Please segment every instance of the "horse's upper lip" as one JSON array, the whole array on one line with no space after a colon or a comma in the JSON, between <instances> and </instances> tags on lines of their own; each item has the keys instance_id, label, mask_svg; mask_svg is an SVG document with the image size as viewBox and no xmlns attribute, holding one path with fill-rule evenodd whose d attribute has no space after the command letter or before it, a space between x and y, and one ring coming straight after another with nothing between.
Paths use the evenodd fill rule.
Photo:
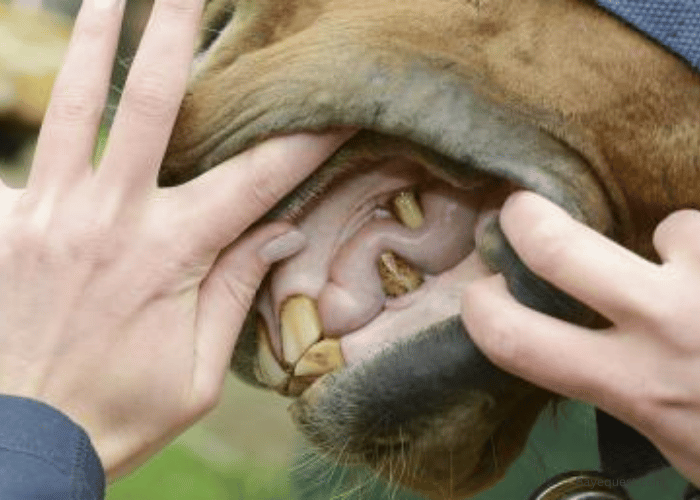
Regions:
<instances>
[{"instance_id":1,"label":"horse's upper lip","mask_svg":"<svg viewBox=\"0 0 700 500\"><path fill-rule=\"evenodd\" d=\"M178 182L210 168L266 137L302 131L326 130L333 127L355 127L404 139L448 160L449 175L460 177L459 165L511 180L515 184L540 193L561 206L576 218L609 235L614 222L606 193L584 158L535 124L535 119L484 96L469 78L449 70L454 62L429 60L420 55L332 40L320 28L284 45L269 47L252 56L240 59L226 69L194 83L185 101L161 175L161 182ZM326 47L331 54L342 54L342 61L329 59L324 52L304 49L308 44ZM195 119L200 127L193 130L187 123ZM249 78L251 74L259 75L258 80Z\"/></svg>"}]
</instances>

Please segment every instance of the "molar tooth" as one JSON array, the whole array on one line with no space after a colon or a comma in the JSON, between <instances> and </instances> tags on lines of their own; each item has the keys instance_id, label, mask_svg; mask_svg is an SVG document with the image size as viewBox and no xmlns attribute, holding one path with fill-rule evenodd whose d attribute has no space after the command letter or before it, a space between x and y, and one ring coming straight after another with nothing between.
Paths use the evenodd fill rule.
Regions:
<instances>
[{"instance_id":1,"label":"molar tooth","mask_svg":"<svg viewBox=\"0 0 700 500\"><path fill-rule=\"evenodd\" d=\"M336 339L325 339L311 346L303 355L296 365L294 372L294 376L319 376L339 369L345 366L345 361L341 349L340 341Z\"/></svg>"},{"instance_id":2,"label":"molar tooth","mask_svg":"<svg viewBox=\"0 0 700 500\"><path fill-rule=\"evenodd\" d=\"M322 327L315 301L307 296L303 295L298 295L288 299L282 306L280 316L280 331L282 342L284 359L291 364L295 364L306 350L320 339L322 331Z\"/></svg>"},{"instance_id":3,"label":"molar tooth","mask_svg":"<svg viewBox=\"0 0 700 500\"><path fill-rule=\"evenodd\" d=\"M424 220L423 213L419 205L415 195L412 191L403 191L394 197L393 203L397 218L406 226L412 229L418 229L422 225Z\"/></svg>"},{"instance_id":4,"label":"molar tooth","mask_svg":"<svg viewBox=\"0 0 700 500\"><path fill-rule=\"evenodd\" d=\"M381 254L378 264L378 268L384 290L387 295L391 297L396 297L410 292L419 288L423 281L422 275L414 269L403 259L396 255L392 252L388 251Z\"/></svg>"},{"instance_id":5,"label":"molar tooth","mask_svg":"<svg viewBox=\"0 0 700 500\"><path fill-rule=\"evenodd\" d=\"M257 342L257 356L254 371L258 381L270 387L277 388L282 387L286 381L288 377L287 373L281 367L273 353L268 338L268 334L266 325L263 319L258 317L256 322Z\"/></svg>"}]
</instances>

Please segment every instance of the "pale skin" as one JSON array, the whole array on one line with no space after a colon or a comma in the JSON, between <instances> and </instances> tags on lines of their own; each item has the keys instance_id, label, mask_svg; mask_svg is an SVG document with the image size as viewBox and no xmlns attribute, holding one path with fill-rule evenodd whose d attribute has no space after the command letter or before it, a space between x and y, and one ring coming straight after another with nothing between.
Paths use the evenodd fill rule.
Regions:
<instances>
[{"instance_id":1,"label":"pale skin","mask_svg":"<svg viewBox=\"0 0 700 500\"><path fill-rule=\"evenodd\" d=\"M655 444L676 469L696 485L700 484L700 296L700 212L691 210L678 211L667 218L656 228L653 243L663 263L658 264L645 260L572 219L562 209L534 193L520 192L508 199L501 212L500 219L504 232L520 257L535 273L594 309L610 320L614 326L601 330L593 330L566 323L520 305L507 291L503 277L499 275L475 282L467 288L463 303L463 317L473 339L492 361L506 370L554 392L591 403L639 430Z\"/></svg>"},{"instance_id":2,"label":"pale skin","mask_svg":"<svg viewBox=\"0 0 700 500\"><path fill-rule=\"evenodd\" d=\"M257 287L270 264L303 248L304 236L281 222L251 231L248 227L348 139L348 132L320 135L305 134L270 140L184 185L167 189L157 188L156 177L185 88L203 0L158 0L133 66L99 167L93 168L92 153L106 96L124 3L84 0L75 26L73 37L47 111L26 189L0 188L0 393L34 398L60 409L87 431L110 480L125 473L149 457L217 403L236 338Z\"/></svg>"}]
</instances>

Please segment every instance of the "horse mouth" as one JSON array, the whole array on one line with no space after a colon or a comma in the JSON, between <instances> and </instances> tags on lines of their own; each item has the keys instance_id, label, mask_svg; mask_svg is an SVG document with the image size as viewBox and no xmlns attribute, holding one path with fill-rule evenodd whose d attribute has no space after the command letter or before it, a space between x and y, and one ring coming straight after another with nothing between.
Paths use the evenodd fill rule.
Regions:
<instances>
[{"instance_id":1,"label":"horse mouth","mask_svg":"<svg viewBox=\"0 0 700 500\"><path fill-rule=\"evenodd\" d=\"M522 185L431 152L403 139L363 130L269 214L269 218L292 221L308 238L308 248L273 267L261 287L233 358L233 369L246 380L292 398L291 416L301 431L315 446L347 463L363 464L418 491L435 492L456 478L455 491L478 492L497 481L524 446L530 426L548 398L541 391L499 370L487 361L470 340L459 316L463 289L470 281L498 273L504 264L498 240L497 212L507 196ZM401 476L409 463L411 472Z\"/></svg>"},{"instance_id":2,"label":"horse mouth","mask_svg":"<svg viewBox=\"0 0 700 500\"><path fill-rule=\"evenodd\" d=\"M441 322L459 315L462 290L472 280L494 274L479 256L477 240L483 237L483 228L497 217L497 210L509 193L516 189L513 183L474 171L458 182L444 175L437 165L407 150L402 154L373 158L361 153L353 155L352 168L341 164L322 186L310 178L312 194L305 193L283 203L274 216L294 223L308 238L308 248L273 267L258 293L252 322L257 345L253 374L257 382L287 396L298 396L323 375L358 365ZM324 176L323 168L315 177Z\"/></svg>"},{"instance_id":3,"label":"horse mouth","mask_svg":"<svg viewBox=\"0 0 700 500\"><path fill-rule=\"evenodd\" d=\"M515 297L528 305L566 319L580 319L588 314L547 288L523 267L500 231L497 220L499 205L517 188L537 191L600 231L608 232L613 223L608 197L588 162L578 153L522 115L472 90L468 82L439 65L414 58L395 62L402 71L388 75L389 63L378 67L375 59L347 52L353 74L336 75L329 84L323 71L298 70L304 81L291 84L274 64L264 84L253 87L245 73L255 58L243 58L211 81L237 90L235 100L206 104L210 82L195 84L185 105L160 181L166 184L181 182L225 160L258 140L273 135L351 127L362 130L267 215L267 219L285 219L294 223L309 239L308 248L275 266L264 281L231 359L234 372L249 383L292 397L291 415L306 438L330 455L370 465L382 474L396 478L403 465L394 458L408 453L416 467L401 482L424 492L440 490L454 470L447 462L458 456L462 473L453 491L472 492L492 483L519 452L535 417L548 400L539 390L497 369L476 349L459 317L462 290L468 281L502 272ZM270 107L271 98L284 96L284 107ZM507 426L518 428L504 438ZM499 460L493 460L491 442ZM387 60L404 56L391 53Z\"/></svg>"}]
</instances>

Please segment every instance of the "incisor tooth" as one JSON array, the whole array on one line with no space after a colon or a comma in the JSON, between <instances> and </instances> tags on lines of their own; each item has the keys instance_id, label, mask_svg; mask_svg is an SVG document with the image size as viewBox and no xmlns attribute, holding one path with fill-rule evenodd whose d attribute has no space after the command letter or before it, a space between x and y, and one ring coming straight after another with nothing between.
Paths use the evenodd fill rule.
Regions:
<instances>
[{"instance_id":1,"label":"incisor tooth","mask_svg":"<svg viewBox=\"0 0 700 500\"><path fill-rule=\"evenodd\" d=\"M393 200L394 209L398 218L403 224L412 229L418 229L422 225L424 220L422 211L419 205L415 195L412 191L403 191L396 196Z\"/></svg>"},{"instance_id":2,"label":"incisor tooth","mask_svg":"<svg viewBox=\"0 0 700 500\"><path fill-rule=\"evenodd\" d=\"M294 376L308 376L315 375L319 376L342 368L345 364L344 358L341 351L340 341L336 339L325 339L313 345L306 351L298 362L294 370Z\"/></svg>"},{"instance_id":3,"label":"incisor tooth","mask_svg":"<svg viewBox=\"0 0 700 500\"><path fill-rule=\"evenodd\" d=\"M410 292L417 289L422 284L423 279L420 273L414 269L404 260L392 252L384 252L379 258L378 268L384 290L387 295L391 297L396 297Z\"/></svg>"},{"instance_id":4,"label":"incisor tooth","mask_svg":"<svg viewBox=\"0 0 700 500\"><path fill-rule=\"evenodd\" d=\"M256 377L258 381L268 386L278 388L282 386L286 381L288 376L279 364L273 353L269 343L267 329L264 320L257 318L257 359L254 367Z\"/></svg>"},{"instance_id":5,"label":"incisor tooth","mask_svg":"<svg viewBox=\"0 0 700 500\"><path fill-rule=\"evenodd\" d=\"M288 299L282 306L280 316L280 333L282 341L284 359L291 364L295 364L306 350L321 338L322 328L315 301L307 296L298 295Z\"/></svg>"},{"instance_id":6,"label":"incisor tooth","mask_svg":"<svg viewBox=\"0 0 700 500\"><path fill-rule=\"evenodd\" d=\"M293 397L298 397L302 395L317 379L317 377L305 377L307 376L299 377L295 377L297 376L291 378L288 385L286 389L285 395Z\"/></svg>"}]
</instances>

